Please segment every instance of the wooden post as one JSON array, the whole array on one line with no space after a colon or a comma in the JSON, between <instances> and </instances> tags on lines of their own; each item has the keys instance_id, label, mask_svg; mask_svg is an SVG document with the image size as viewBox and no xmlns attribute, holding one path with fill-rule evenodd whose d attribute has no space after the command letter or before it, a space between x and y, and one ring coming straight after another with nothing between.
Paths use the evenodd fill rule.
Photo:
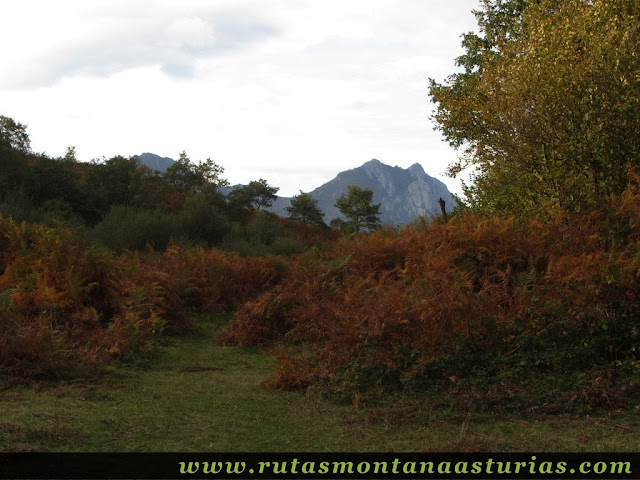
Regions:
<instances>
[{"instance_id":1,"label":"wooden post","mask_svg":"<svg viewBox=\"0 0 640 480\"><path fill-rule=\"evenodd\" d=\"M439 204L442 212L442 216L444 220L444 224L448 222L448 218L445 207L446 203L445 200L444 200L440 197L438 201Z\"/></svg>"}]
</instances>

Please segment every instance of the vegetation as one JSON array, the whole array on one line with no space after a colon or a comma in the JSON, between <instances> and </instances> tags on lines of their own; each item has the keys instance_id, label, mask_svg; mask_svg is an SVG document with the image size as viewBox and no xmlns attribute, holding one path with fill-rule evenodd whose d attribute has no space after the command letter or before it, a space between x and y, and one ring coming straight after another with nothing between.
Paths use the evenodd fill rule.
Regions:
<instances>
[{"instance_id":1,"label":"vegetation","mask_svg":"<svg viewBox=\"0 0 640 480\"><path fill-rule=\"evenodd\" d=\"M578 418L532 414L526 418L467 413L453 414L435 410L431 405L409 399L399 400L390 408L367 409L355 404L343 406L332 404L310 393L272 391L261 384L273 369L273 356L257 350L220 346L215 341L229 321L229 316L207 315L193 319L198 330L191 334L164 339L155 362L115 365L109 369L109 375L91 379L20 386L1 391L0 451L153 451L241 451L520 451L528 449L535 451L637 451L637 431L640 426L637 415L617 413Z\"/></svg>"},{"instance_id":2,"label":"vegetation","mask_svg":"<svg viewBox=\"0 0 640 480\"><path fill-rule=\"evenodd\" d=\"M323 219L325 214L319 209L317 200L313 198L310 194L300 191L299 194L291 198L290 202L291 204L286 210L291 218L301 221L305 227L309 224L319 226L325 226Z\"/></svg>"},{"instance_id":3,"label":"vegetation","mask_svg":"<svg viewBox=\"0 0 640 480\"><path fill-rule=\"evenodd\" d=\"M229 195L229 202L237 208L249 208L259 210L270 207L278 196L276 194L280 188L270 186L264 178L257 181L251 181L248 185L234 188Z\"/></svg>"},{"instance_id":4,"label":"vegetation","mask_svg":"<svg viewBox=\"0 0 640 480\"><path fill-rule=\"evenodd\" d=\"M609 203L611 196L621 194L628 185L628 173L640 166L640 140L634 132L640 131L640 80L638 76L640 40L640 2L635 0L591 1L576 0L502 1L486 0L477 14L481 34L467 34L462 42L467 52L457 60L463 71L449 77L443 85L431 80L430 96L437 105L436 124L453 147L462 148L462 161L450 168L454 175L467 166L476 166L473 184L466 188L467 203L475 210L491 213L509 212L522 216L542 216L550 207L573 213L596 209Z\"/></svg>"},{"instance_id":5,"label":"vegetation","mask_svg":"<svg viewBox=\"0 0 640 480\"><path fill-rule=\"evenodd\" d=\"M56 226L61 222L68 227L85 227L81 235L89 241L96 241L118 253L128 250L139 250L149 246L162 252L172 240L183 244L215 246L245 254L296 254L319 239L317 232L296 233L297 226L284 226L274 215L262 215L275 199L278 188L270 186L265 179L250 182L247 186L235 188L226 198L220 191L229 184L223 177L224 169L209 159L194 163L185 152L162 174L141 164L136 157L127 158L120 156L85 163L77 162L72 147L63 158L53 158L32 153L25 126L7 117L0 117L0 214L10 216L18 223L24 221ZM310 225L318 224L314 218Z\"/></svg>"},{"instance_id":6,"label":"vegetation","mask_svg":"<svg viewBox=\"0 0 640 480\"><path fill-rule=\"evenodd\" d=\"M380 204L372 204L373 191L368 188L362 188L357 185L349 185L347 195L343 194L336 200L335 205L346 218L348 220L336 219L332 220L332 225L350 233L358 233L362 231L373 231L380 227L379 214Z\"/></svg>"},{"instance_id":7,"label":"vegetation","mask_svg":"<svg viewBox=\"0 0 640 480\"><path fill-rule=\"evenodd\" d=\"M235 387L254 386L259 372L270 390L289 391L282 397L261 389L260 401L274 404L256 410L245 397L221 401L223 424L231 402L255 416L285 409L283 397L299 403L310 425L319 422L316 408L329 410L354 425L407 424L429 427L443 415L448 429L452 419L504 415L527 419L559 414L600 417L604 411L636 411L640 392L640 222L638 29L639 2L635 0L590 1L574 0L485 0L477 14L481 33L464 35L465 54L457 60L462 69L441 84L431 81L431 98L437 103L436 122L449 142L464 153L453 174L469 163L477 168L473 184L466 187L466 205L445 222L422 222L400 229L380 228L373 192L353 185L335 204L347 219L333 223L349 235L325 227L314 199L302 192L292 200L288 220L264 211L278 192L262 178L222 196L223 169L210 160L194 164L185 153L164 175L146 168L135 158L116 157L87 164L78 163L72 147L62 159L32 153L25 125L0 116L0 379L10 384L40 385L49 380L85 380L94 386L104 372L153 359L146 382L174 385L185 378L157 365L166 354L184 368L224 369L223 352L250 355L237 347L267 350L246 361L254 370ZM21 428L20 414L12 410L12 420L0 424L0 439L22 442L26 448L50 446L43 438L68 434L56 424L49 429ZM231 347L204 343L194 318L225 312L233 317L215 339ZM230 377L215 373L187 397L197 411L216 387L241 395L229 385ZM428 448L529 448L511 442L501 443L491 430L481 430L491 444L444 442L433 438ZM162 349L168 340L196 349L198 363L185 364L188 353ZM362 447L357 439L325 438L317 440L328 448ZM598 433L581 424L572 437L587 441ZM637 445L612 440L591 445L637 449ZM543 440L529 445L565 449L574 445ZM372 441L376 449L407 445L398 440ZM38 403L32 390L14 387L8 390ZM332 416L320 424L347 436ZM146 439L145 429L136 423L132 436ZM96 439L96 434L71 430L71 436ZM272 442L257 439L249 448L272 447ZM190 408L183 404L161 403L162 408ZM71 441L60 448L78 449ZM64 395L77 395L63 385Z\"/></svg>"},{"instance_id":8,"label":"vegetation","mask_svg":"<svg viewBox=\"0 0 640 480\"><path fill-rule=\"evenodd\" d=\"M607 217L597 214L549 223L469 216L443 224L436 223L421 231L410 227L398 232L385 230L337 243L331 249L311 251L297 259L281 283L240 308L228 333L228 342L248 346L280 346L282 352L272 384L283 389L314 386L335 400L350 402L355 396L375 404L392 394L415 395L426 392L457 402L474 392L474 400L464 408L502 408L519 412L548 408L583 411L607 405L611 407L635 406L632 393L640 387L637 351L640 313L637 307L638 236L636 221L640 200L636 187L618 199L618 213Z\"/></svg>"},{"instance_id":9,"label":"vegetation","mask_svg":"<svg viewBox=\"0 0 640 480\"><path fill-rule=\"evenodd\" d=\"M188 309L198 308L210 311L232 311L245 301L278 282L287 267L280 259L255 257L241 259L236 254L201 248L182 251L178 244L170 244L164 252L128 252L118 257L110 252L85 242L68 229L14 223L11 219L0 216L0 311L3 327L0 336L0 378L10 381L33 378L56 378L73 376L95 370L112 360L154 356L159 337L164 333L190 332L193 328L187 316Z\"/></svg>"},{"instance_id":10,"label":"vegetation","mask_svg":"<svg viewBox=\"0 0 640 480\"><path fill-rule=\"evenodd\" d=\"M198 164L194 164L188 157L184 150L180 155L177 161L168 167L163 176L169 184L173 187L175 198L174 203L178 208L181 207L189 193L205 192L208 190L216 190L217 188L227 186L228 182L220 177L225 170L215 163L209 158Z\"/></svg>"}]
</instances>

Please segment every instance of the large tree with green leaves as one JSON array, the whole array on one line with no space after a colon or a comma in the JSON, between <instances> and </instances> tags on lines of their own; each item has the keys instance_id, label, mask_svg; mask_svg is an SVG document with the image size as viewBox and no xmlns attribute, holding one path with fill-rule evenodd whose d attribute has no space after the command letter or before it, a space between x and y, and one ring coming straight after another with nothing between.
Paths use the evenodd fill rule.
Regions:
<instances>
[{"instance_id":1,"label":"large tree with green leaves","mask_svg":"<svg viewBox=\"0 0 640 480\"><path fill-rule=\"evenodd\" d=\"M381 204L372 204L373 192L370 188L362 188L357 185L349 185L347 195L343 194L336 200L335 205L346 218L348 220L335 219L331 222L332 226L338 227L347 232L359 232L363 230L372 231L380 227L379 215L379 211Z\"/></svg>"},{"instance_id":2,"label":"large tree with green leaves","mask_svg":"<svg viewBox=\"0 0 640 480\"><path fill-rule=\"evenodd\" d=\"M314 199L311 194L300 191L300 193L291 198L290 202L291 204L286 210L291 218L301 221L305 227L308 225L326 226L323 220L324 214L318 206L318 200Z\"/></svg>"},{"instance_id":3,"label":"large tree with green leaves","mask_svg":"<svg viewBox=\"0 0 640 480\"><path fill-rule=\"evenodd\" d=\"M30 139L26 131L26 126L12 119L12 118L0 115L0 148L14 149L24 153L30 152Z\"/></svg>"},{"instance_id":4,"label":"large tree with green leaves","mask_svg":"<svg viewBox=\"0 0 640 480\"><path fill-rule=\"evenodd\" d=\"M277 198L278 187L270 186L264 178L257 181L252 181L247 185L235 188L228 196L229 202L232 207L239 208L246 208L260 210L270 207Z\"/></svg>"},{"instance_id":5,"label":"large tree with green leaves","mask_svg":"<svg viewBox=\"0 0 640 480\"><path fill-rule=\"evenodd\" d=\"M472 185L464 187L468 202L477 209L492 212L506 211L521 214L538 214L551 206L574 212L601 206L627 186L629 171L640 166L640 78L640 0L510 0L485 0L476 14L481 32L464 36L465 55L457 59L462 71L452 75L442 84L431 80L430 94L437 107L434 119L449 143L462 151L460 162L450 167L452 176L469 166L476 166Z\"/></svg>"},{"instance_id":6,"label":"large tree with green leaves","mask_svg":"<svg viewBox=\"0 0 640 480\"><path fill-rule=\"evenodd\" d=\"M126 158L118 155L106 160L99 161L95 160L90 163L87 167L86 174L86 183L104 199L106 209L112 205L132 205L136 192L133 184L137 169L142 166L136 157Z\"/></svg>"},{"instance_id":7,"label":"large tree with green leaves","mask_svg":"<svg viewBox=\"0 0 640 480\"><path fill-rule=\"evenodd\" d=\"M196 164L192 162L185 151L180 153L178 160L168 167L163 176L179 192L198 191L208 187L212 187L216 188L229 185L227 180L223 179L224 168L218 165L209 158L202 162Z\"/></svg>"},{"instance_id":8,"label":"large tree with green leaves","mask_svg":"<svg viewBox=\"0 0 640 480\"><path fill-rule=\"evenodd\" d=\"M198 164L192 162L184 150L175 162L167 168L163 176L174 189L178 203L178 209L183 204L189 193L202 192L208 189L216 189L220 187L228 186L227 180L223 179L224 168L218 165L209 158Z\"/></svg>"}]
</instances>

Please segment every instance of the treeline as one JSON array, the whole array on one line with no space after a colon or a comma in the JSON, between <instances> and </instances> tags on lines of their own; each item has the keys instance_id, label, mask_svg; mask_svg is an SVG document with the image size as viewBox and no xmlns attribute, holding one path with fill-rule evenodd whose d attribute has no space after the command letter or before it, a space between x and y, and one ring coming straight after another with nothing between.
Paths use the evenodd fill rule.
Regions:
<instances>
[{"instance_id":1,"label":"treeline","mask_svg":"<svg viewBox=\"0 0 640 480\"><path fill-rule=\"evenodd\" d=\"M225 196L221 191L229 182L223 178L224 169L210 159L194 163L185 152L163 172L151 169L134 157L117 156L85 163L77 161L74 148L70 146L64 157L56 158L32 152L26 126L8 117L0 116L0 214L8 215L18 222L24 221L52 226L86 227L84 234L117 252L142 249L149 246L162 251L172 239L186 245L207 245L244 254L266 254L287 255L299 253L320 239L335 238L335 232L329 231L317 202L309 193L301 192L293 197L287 210L291 223L265 211L276 201L278 188L261 179L233 188ZM379 227L379 205L371 205L373 191L353 185L335 203L347 220L333 220L331 225L344 232L372 231Z\"/></svg>"}]
</instances>

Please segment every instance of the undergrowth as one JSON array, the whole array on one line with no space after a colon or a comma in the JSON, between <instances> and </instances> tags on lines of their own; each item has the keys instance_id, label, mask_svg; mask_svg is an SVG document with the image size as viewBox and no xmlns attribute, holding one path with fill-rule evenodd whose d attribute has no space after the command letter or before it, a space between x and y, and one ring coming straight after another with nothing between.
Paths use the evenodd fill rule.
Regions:
<instances>
[{"instance_id":1,"label":"undergrowth","mask_svg":"<svg viewBox=\"0 0 640 480\"><path fill-rule=\"evenodd\" d=\"M572 217L560 214L541 220L474 216L467 213L448 222L379 231L320 243L296 256L246 256L205 248L185 248L173 242L163 251L126 251L119 255L86 242L72 230L19 223L0 216L0 378L11 381L74 376L98 370L104 362L153 356L161 335L193 332L187 311L237 312L223 340L230 344L274 349L277 359L275 372L265 383L276 390L311 388L338 402L377 405L390 396L432 394L444 408L485 410L497 408L530 412L581 411L635 407L640 389L640 282L640 195L635 182L615 203L615 208Z\"/></svg>"},{"instance_id":2,"label":"undergrowth","mask_svg":"<svg viewBox=\"0 0 640 480\"><path fill-rule=\"evenodd\" d=\"M0 378L9 381L22 381L31 379L71 377L98 370L106 361L153 356L161 334L177 334L191 331L193 326L186 313L193 308L217 312L232 310L276 283L287 267L278 257L263 258L257 257L245 258L211 249L182 250L178 245L170 244L164 252L126 252L119 256L97 246L83 242L75 232L64 228L48 228L42 225L17 224L9 218L0 217Z\"/></svg>"},{"instance_id":3,"label":"undergrowth","mask_svg":"<svg viewBox=\"0 0 640 480\"><path fill-rule=\"evenodd\" d=\"M226 337L229 343L278 349L277 371L268 383L274 388L286 389L312 386L336 401L376 403L390 395L432 392L449 405L482 410L497 405L510 410L582 410L636 406L640 385L640 305L639 298L640 254L639 241L640 197L634 186L618 199L616 209L569 218L559 215L546 221L466 215L446 224L435 223L425 228L408 227L400 231L386 230L337 242L326 249L312 249L296 260L281 283L240 308Z\"/></svg>"}]
</instances>

